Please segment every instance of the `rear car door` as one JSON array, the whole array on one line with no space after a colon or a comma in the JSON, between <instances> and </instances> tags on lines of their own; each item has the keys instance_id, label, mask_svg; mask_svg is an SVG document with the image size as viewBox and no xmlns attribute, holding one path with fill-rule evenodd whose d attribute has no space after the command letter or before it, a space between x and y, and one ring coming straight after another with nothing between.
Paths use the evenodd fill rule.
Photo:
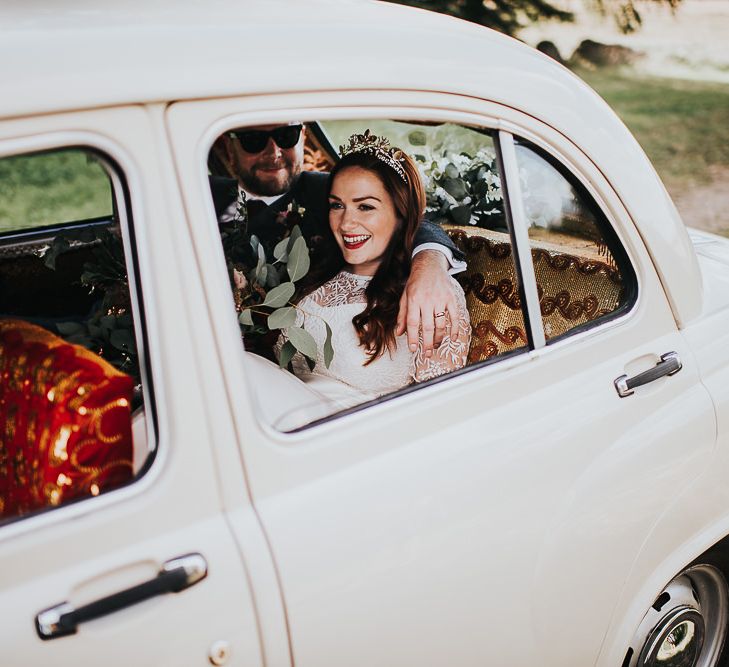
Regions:
<instances>
[{"instance_id":1,"label":"rear car door","mask_svg":"<svg viewBox=\"0 0 729 667\"><path fill-rule=\"evenodd\" d=\"M237 538L250 545L250 556L266 570L267 552L247 497L229 412L220 393L219 366L210 343L205 311L174 187L152 111L129 107L0 121L0 162L6 187L0 188L3 228L0 234L0 266L4 303L0 305L3 362L2 445L3 522L0 526L0 606L4 610L0 662L5 665L78 664L136 665L197 664L263 665L262 649L248 572L225 515L235 510L245 526ZM63 406L78 421L54 421L61 391L70 386L79 366L62 371L53 366L63 355L52 352L62 348L65 360L103 371L116 380L133 379L133 395L107 398L92 407L83 400L98 390L94 380L73 387L78 396ZM53 218L63 204L84 212L85 185L67 167L80 157L109 179L102 189L102 216L72 229ZM127 438L131 415L133 450L110 456L110 450ZM75 253L83 251L96 269L76 263L76 275L67 275ZM25 299L42 283L55 291L53 299ZM47 374L28 367L38 349L44 350ZM90 302L77 288L98 281ZM31 198L20 206L19 191ZM115 425L109 415L119 409Z\"/></svg>"}]
</instances>

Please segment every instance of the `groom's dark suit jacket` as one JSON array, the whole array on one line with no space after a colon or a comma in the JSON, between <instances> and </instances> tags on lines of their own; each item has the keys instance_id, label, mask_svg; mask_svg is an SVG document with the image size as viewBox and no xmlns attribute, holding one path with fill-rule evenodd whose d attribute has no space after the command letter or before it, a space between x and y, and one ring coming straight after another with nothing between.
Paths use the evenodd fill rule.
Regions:
<instances>
[{"instance_id":1,"label":"groom's dark suit jacket","mask_svg":"<svg viewBox=\"0 0 729 667\"><path fill-rule=\"evenodd\" d=\"M247 233L257 236L266 247L270 247L282 237L282 228L276 224L277 214L285 211L292 201L306 210L300 228L307 239L328 234L328 209L327 188L328 174L317 172L302 172L292 188L270 206L266 206L249 218ZM237 182L233 179L211 176L210 183L216 213L218 217L237 199ZM450 248L456 259L464 259L462 254L439 225L424 220L417 231L415 245L426 243L436 243Z\"/></svg>"}]
</instances>

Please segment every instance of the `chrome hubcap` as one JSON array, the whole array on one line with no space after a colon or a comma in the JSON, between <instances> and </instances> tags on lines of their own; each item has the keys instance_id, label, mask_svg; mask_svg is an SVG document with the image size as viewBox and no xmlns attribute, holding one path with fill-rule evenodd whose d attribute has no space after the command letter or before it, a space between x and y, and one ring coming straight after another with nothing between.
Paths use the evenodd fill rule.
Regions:
<instances>
[{"instance_id":1,"label":"chrome hubcap","mask_svg":"<svg viewBox=\"0 0 729 667\"><path fill-rule=\"evenodd\" d=\"M695 610L688 608L679 608L674 613L663 619L646 644L645 657L640 665L667 667L694 667L700 657L704 642L704 622L700 615Z\"/></svg>"},{"instance_id":2,"label":"chrome hubcap","mask_svg":"<svg viewBox=\"0 0 729 667\"><path fill-rule=\"evenodd\" d=\"M729 596L725 579L718 569L709 565L698 565L684 571L670 582L646 614L638 629L624 662L624 667L716 667L721 653L729 617Z\"/></svg>"}]
</instances>

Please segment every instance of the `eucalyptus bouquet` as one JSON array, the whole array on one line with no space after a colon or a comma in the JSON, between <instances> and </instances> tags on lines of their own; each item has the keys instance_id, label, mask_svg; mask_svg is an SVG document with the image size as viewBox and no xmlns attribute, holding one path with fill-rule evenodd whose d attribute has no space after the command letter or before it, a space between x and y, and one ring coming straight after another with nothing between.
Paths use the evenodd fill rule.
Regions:
<instances>
[{"instance_id":1,"label":"eucalyptus bouquet","mask_svg":"<svg viewBox=\"0 0 729 667\"><path fill-rule=\"evenodd\" d=\"M317 358L317 343L308 331L297 324L297 307L295 297L297 289L310 270L310 256L309 249L300 227L305 209L292 202L286 210L278 215L276 223L283 230L283 236L272 249L268 247L255 235L246 235L247 215L245 196L241 193L238 204L238 211L231 230L222 236L240 326L247 341L260 337L270 341L265 345L270 348L271 333L283 331L288 339L280 351L279 364L285 369L297 351L301 353L312 368ZM333 358L332 331L325 321L326 337L323 353L327 368Z\"/></svg>"}]
</instances>

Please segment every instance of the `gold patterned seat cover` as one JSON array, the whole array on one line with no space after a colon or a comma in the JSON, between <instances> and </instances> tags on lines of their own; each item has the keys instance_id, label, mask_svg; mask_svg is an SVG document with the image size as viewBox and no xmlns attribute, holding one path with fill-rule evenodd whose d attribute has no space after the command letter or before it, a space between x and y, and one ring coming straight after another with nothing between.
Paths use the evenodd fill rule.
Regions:
<instances>
[{"instance_id":1,"label":"gold patterned seat cover","mask_svg":"<svg viewBox=\"0 0 729 667\"><path fill-rule=\"evenodd\" d=\"M444 225L445 229L458 248L466 254L467 270L456 276L464 289L473 332L468 362L475 363L527 346L528 342L523 316L509 234L473 227ZM585 248L569 248L544 241L531 239L532 255L546 340L557 337L580 325L615 311L623 300L623 286L620 274L608 255L601 257L598 252Z\"/></svg>"},{"instance_id":2,"label":"gold patterned seat cover","mask_svg":"<svg viewBox=\"0 0 729 667\"><path fill-rule=\"evenodd\" d=\"M96 354L80 346L68 343L40 327L21 320L0 318L0 518L8 518L82 497L93 496L130 481L132 476L131 406L133 382L131 377L118 371Z\"/></svg>"}]
</instances>

